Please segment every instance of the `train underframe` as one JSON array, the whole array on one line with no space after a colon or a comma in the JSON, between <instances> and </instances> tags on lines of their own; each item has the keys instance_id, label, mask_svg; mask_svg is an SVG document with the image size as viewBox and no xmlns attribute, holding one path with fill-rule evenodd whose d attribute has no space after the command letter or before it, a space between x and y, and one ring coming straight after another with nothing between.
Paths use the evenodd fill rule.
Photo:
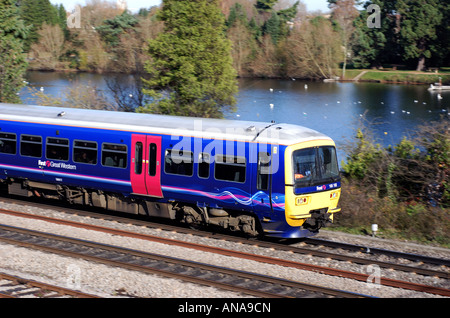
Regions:
<instances>
[{"instance_id":1,"label":"train underframe","mask_svg":"<svg viewBox=\"0 0 450 318\"><path fill-rule=\"evenodd\" d=\"M176 201L167 202L158 202L135 196L131 196L127 197L117 193L79 187L70 187L65 185L45 183L33 181L26 179L14 179L10 178L1 181L7 185L8 193L14 195L26 197L36 197L40 198L61 200L68 203L101 208L110 211L127 213L176 220L185 223L191 227L197 228L211 225L230 230L234 232L241 232L249 236L255 237L260 235L262 231L258 218L252 214L239 211L216 209L189 204Z\"/></svg>"}]
</instances>

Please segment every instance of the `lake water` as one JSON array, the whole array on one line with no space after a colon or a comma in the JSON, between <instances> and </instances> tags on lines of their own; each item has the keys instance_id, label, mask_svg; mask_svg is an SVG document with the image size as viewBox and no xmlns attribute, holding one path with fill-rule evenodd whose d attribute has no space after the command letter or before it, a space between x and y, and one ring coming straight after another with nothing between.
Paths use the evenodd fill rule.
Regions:
<instances>
[{"instance_id":1,"label":"lake water","mask_svg":"<svg viewBox=\"0 0 450 318\"><path fill-rule=\"evenodd\" d=\"M429 121L437 120L442 116L450 116L450 91L441 93L442 99L437 98L437 93L427 91L427 85L404 85L369 83L334 83L310 82L295 80L279 80L239 79L239 90L237 98L237 111L233 113L228 113L224 116L229 119L286 123L301 125L317 130L333 138L339 147L355 135L355 130L362 118L372 126L376 138L385 146L397 144L403 137L412 135L418 126ZM33 72L29 72L27 76L28 86L39 89L43 87L46 94L59 96L64 89L76 82L89 84L102 91L107 95L111 95L104 80L113 75L107 74ZM33 104L33 100L29 90L25 87L21 93L22 102ZM341 151L339 159L343 159L344 155ZM123 80L128 80L126 75Z\"/></svg>"}]
</instances>

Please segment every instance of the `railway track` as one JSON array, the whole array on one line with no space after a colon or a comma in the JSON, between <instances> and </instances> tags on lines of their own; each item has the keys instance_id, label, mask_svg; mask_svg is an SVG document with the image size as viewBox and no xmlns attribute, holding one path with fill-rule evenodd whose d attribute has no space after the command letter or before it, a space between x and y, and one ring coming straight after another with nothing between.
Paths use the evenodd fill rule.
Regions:
<instances>
[{"instance_id":1,"label":"railway track","mask_svg":"<svg viewBox=\"0 0 450 318\"><path fill-rule=\"evenodd\" d=\"M97 296L70 289L44 283L11 275L4 273L0 273L0 298L68 298L66 297L74 298L98 298Z\"/></svg>"},{"instance_id":2,"label":"railway track","mask_svg":"<svg viewBox=\"0 0 450 318\"><path fill-rule=\"evenodd\" d=\"M368 281L369 275L358 273L354 273L330 268L326 268L309 264L294 262L256 255L206 246L182 241L170 240L152 236L100 227L89 225L90 229L96 230L118 235L127 236L158 242L201 250L219 254L255 260L261 262L308 270L325 274L345 277L362 281ZM380 283L387 286L410 289L423 292L434 293L439 295L450 296L450 292L448 289L407 282L403 282L396 280L384 278L380 277ZM33 215L25 215L25 217L38 218L57 223L86 228L88 225L79 223L79 224L67 221L56 219L47 219L49 218ZM428 274L444 276L448 278L448 273L442 272L443 273L428 272ZM14 212L0 211L3 213L9 213L15 215L20 215L20 212ZM320 257L327 257L323 253ZM417 271L417 269L412 270Z\"/></svg>"},{"instance_id":3,"label":"railway track","mask_svg":"<svg viewBox=\"0 0 450 318\"><path fill-rule=\"evenodd\" d=\"M224 240L256 246L302 254L308 254L314 256L334 259L363 264L367 264L367 258L358 257L342 259L342 253L319 251L315 249L307 247L300 247L287 243L281 243L270 240L250 240L244 237L236 236L233 235L187 228L179 224L173 226L171 221L168 223L163 220L159 220L155 222L150 221L149 218L142 218L139 216L107 213L97 211L92 211L88 208L84 207L80 210L71 205L65 205L60 202L44 203L37 202L31 199L21 198L18 200L3 195L2 200L13 203L19 201L21 205L25 202L30 205L42 208L57 210L66 213L95 218L142 226L149 228L153 228L185 234L190 234L218 240ZM386 256L395 260L392 262L380 262L376 264L377 260L371 257L370 263L381 267L409 272L414 272L418 274L448 278L448 272L440 273L433 272L432 270L421 269L428 264L437 267L450 267L450 259L445 259L409 253L394 251L367 246L357 245L314 238L308 238L301 241L307 245L324 247L335 250L338 249L369 255L377 255ZM399 266L399 259L411 261L412 265L408 266Z\"/></svg>"},{"instance_id":4,"label":"railway track","mask_svg":"<svg viewBox=\"0 0 450 318\"><path fill-rule=\"evenodd\" d=\"M0 225L0 241L7 243L72 257L82 258L86 260L129 269L183 280L188 282L210 286L259 297L276 298L321 297L365 297L364 295L291 281L237 270L178 259L166 256L148 253L66 237L8 226Z\"/></svg>"},{"instance_id":5,"label":"railway track","mask_svg":"<svg viewBox=\"0 0 450 318\"><path fill-rule=\"evenodd\" d=\"M409 260L413 262L417 262L435 265L439 266L443 266L450 267L450 259L443 259L427 256L401 252L371 247L338 242L329 241L321 239L313 238L307 238L304 242L311 245L331 247L331 248L340 249L358 252L367 254L378 255L383 255L399 259L404 259Z\"/></svg>"},{"instance_id":6,"label":"railway track","mask_svg":"<svg viewBox=\"0 0 450 318\"><path fill-rule=\"evenodd\" d=\"M81 215L97 218L101 218L124 223L130 223L152 228L159 228L168 231L173 231L181 233L194 235L256 246L299 254L331 259L363 265L375 265L381 268L397 270L409 273L413 273L428 276L433 276L446 279L450 279L450 271L438 270L443 267L450 267L450 260L394 251L387 250L344 243L334 242L317 239L306 239L305 242L312 245L319 245L334 249L341 249L359 252L366 255L383 255L395 259L392 262L380 261L376 259L358 256L347 255L339 252L331 252L305 247L301 247L265 240L250 240L237 236L214 233L165 224L148 222L137 219L132 219L114 215L107 215L85 211L76 210L71 212ZM47 218L24 213L0 209L0 213L45 220ZM415 265L407 265L397 262L398 259L410 260ZM426 264L434 265L434 268L427 268L422 266ZM56 219L52 222L63 224L65 223Z\"/></svg>"}]
</instances>

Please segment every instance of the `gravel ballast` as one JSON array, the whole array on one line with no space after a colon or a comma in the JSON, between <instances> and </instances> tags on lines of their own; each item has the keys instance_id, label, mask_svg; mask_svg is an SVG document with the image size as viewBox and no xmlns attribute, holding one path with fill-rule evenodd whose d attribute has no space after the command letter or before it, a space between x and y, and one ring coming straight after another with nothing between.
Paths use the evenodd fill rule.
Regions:
<instances>
[{"instance_id":1,"label":"gravel ballast","mask_svg":"<svg viewBox=\"0 0 450 318\"><path fill-rule=\"evenodd\" d=\"M6 244L0 244L0 271L10 274L68 288L72 288L103 297L189 298L221 298L250 297L244 295L149 274L145 274L86 261ZM307 271L251 261L169 245L55 224L48 222L0 214L0 223L30 229L143 251L220 266L224 266L305 283L335 288L378 297L440 297L440 296L383 286L376 284L351 280ZM25 212L126 230L152 235L216 246L227 249L242 250L249 253L259 254L323 266L336 267L345 270L371 274L370 267L343 262L246 245L132 225L63 213L53 210L0 202L0 208ZM322 231L318 237L326 239L370 246L449 259L450 253L448 249L418 245L405 242L358 236L326 231ZM381 276L390 278L415 282L428 285L450 288L448 280L394 271L381 268Z\"/></svg>"}]
</instances>

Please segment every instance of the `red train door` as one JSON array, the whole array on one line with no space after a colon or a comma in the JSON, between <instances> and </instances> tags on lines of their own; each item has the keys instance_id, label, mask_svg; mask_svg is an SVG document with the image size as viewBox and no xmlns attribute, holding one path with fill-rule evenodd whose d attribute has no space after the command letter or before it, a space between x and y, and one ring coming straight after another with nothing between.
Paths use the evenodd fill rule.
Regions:
<instances>
[{"instance_id":1,"label":"red train door","mask_svg":"<svg viewBox=\"0 0 450 318\"><path fill-rule=\"evenodd\" d=\"M131 162L130 177L132 185L133 193L138 194L156 197L162 197L162 193L160 180L161 176L161 136L150 136L134 134L132 136Z\"/></svg>"}]
</instances>

